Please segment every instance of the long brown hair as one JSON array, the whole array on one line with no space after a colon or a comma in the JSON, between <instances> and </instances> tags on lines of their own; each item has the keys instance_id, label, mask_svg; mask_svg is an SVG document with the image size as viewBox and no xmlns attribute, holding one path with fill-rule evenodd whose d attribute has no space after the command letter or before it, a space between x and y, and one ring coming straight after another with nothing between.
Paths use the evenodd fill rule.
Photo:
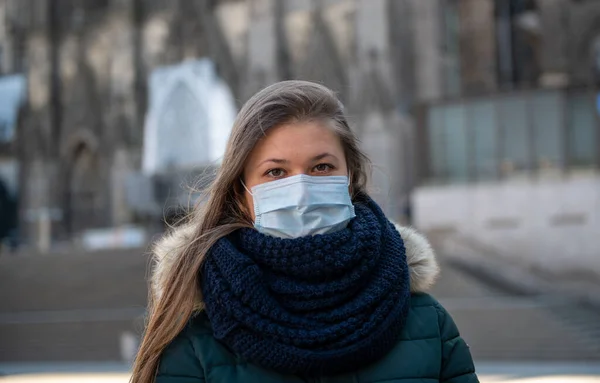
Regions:
<instances>
[{"instance_id":1,"label":"long brown hair","mask_svg":"<svg viewBox=\"0 0 600 383\"><path fill-rule=\"evenodd\" d=\"M257 93L243 106L236 119L228 142L223 160L215 179L206 192L206 201L197 205L189 219L194 228L193 240L186 244L169 274L161 295L157 298L150 292L147 325L133 368L132 383L154 383L161 352L181 332L193 313L199 282L199 272L206 254L216 241L241 227L246 227L252 224L243 204L243 190L239 185L247 158L259 140L273 127L295 121L321 121L327 123L337 134L342 142L351 179L351 189L354 195L365 192L367 180L369 161L359 148L357 140L349 126L341 103L333 91L319 84L303 81L283 81L270 86Z\"/></svg>"}]
</instances>

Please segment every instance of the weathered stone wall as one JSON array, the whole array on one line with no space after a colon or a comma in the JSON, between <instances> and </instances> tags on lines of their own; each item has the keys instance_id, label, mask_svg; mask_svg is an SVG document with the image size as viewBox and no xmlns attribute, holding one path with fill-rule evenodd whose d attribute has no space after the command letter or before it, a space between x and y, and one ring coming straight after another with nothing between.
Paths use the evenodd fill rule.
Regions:
<instances>
[{"instance_id":1,"label":"weathered stone wall","mask_svg":"<svg viewBox=\"0 0 600 383\"><path fill-rule=\"evenodd\" d=\"M598 71L600 70L600 63L596 63L596 72L593 67L595 59L600 61L598 58L594 59L594 53L600 58L600 53L594 51L593 45L600 43L600 3L595 1L578 2L569 7L568 12L568 41L566 49L569 59L569 73L572 83L578 84L591 85L600 79ZM596 50L600 50L600 46L596 46ZM595 86L600 85L596 82Z\"/></svg>"},{"instance_id":2,"label":"weathered stone wall","mask_svg":"<svg viewBox=\"0 0 600 383\"><path fill-rule=\"evenodd\" d=\"M259 89L280 79L299 78L321 82L338 91L347 108L355 129L384 176L376 176L375 187L390 200L390 214L398 215L412 186L414 131L410 111L417 104L459 94L495 91L497 85L495 17L493 0L246 0L176 0L131 0L82 2L78 8L63 0L51 1L57 7L52 14L49 0L5 0L14 14L10 18L22 35L6 35L9 42L23 41L29 99L19 131L18 149L21 165L21 213L39 213L40 208L57 208L63 212L62 220L56 220L55 233L66 237L85 227L82 216L94 216L89 225L102 227L131 221L123 190L129 170L140 168L144 118L147 106L147 78L153 69L190 58L209 57L216 63L221 76L227 81L239 105ZM538 0L537 5L541 29L541 84L556 84L556 77L566 74L571 82L590 82L590 44L598 35L599 3L592 1ZM457 58L448 57L444 16L448 6L455 5L460 22ZM38 226L25 223L25 236L34 237ZM449 84L451 71L456 75L457 84ZM58 27L52 27L51 17L59 18ZM387 156L379 155L385 143Z\"/></svg>"},{"instance_id":3,"label":"weathered stone wall","mask_svg":"<svg viewBox=\"0 0 600 383\"><path fill-rule=\"evenodd\" d=\"M458 3L458 8L460 20L460 50L461 74L463 91L471 93L488 93L496 89L496 54L494 13L495 9L493 0L463 0Z\"/></svg>"},{"instance_id":4,"label":"weathered stone wall","mask_svg":"<svg viewBox=\"0 0 600 383\"><path fill-rule=\"evenodd\" d=\"M411 33L410 26L398 23L395 17L409 20L409 15L399 13L408 9L413 5L405 1L391 3L386 0L335 0L323 1L295 0L286 1L259 0L247 2L226 3L216 8L221 21L227 21L228 10L237 23L221 23L229 44L236 55L245 56L246 69L241 73L243 85L240 92L243 99L271 82L291 78L305 79L323 83L338 92L347 107L354 128L368 154L373 157L375 168L372 191L375 197L393 217L399 217L408 187L405 183L408 179L401 145L410 134L411 124L408 118L403 125L399 112L399 103L413 101L407 94L413 86L408 73L413 63L397 55L394 48L411 46L411 40L416 34ZM247 38L247 46L238 42Z\"/></svg>"},{"instance_id":5,"label":"weathered stone wall","mask_svg":"<svg viewBox=\"0 0 600 383\"><path fill-rule=\"evenodd\" d=\"M42 13L20 6L19 11L25 21L29 87L29 99L26 115L19 134L22 169L21 195L22 217L34 219L23 221L24 235L30 238L37 236L39 212L46 208L56 209L62 213L53 226L53 235L66 238L88 227L108 226L130 222L131 218L125 199L124 191L127 173L139 168L147 93L146 89L148 75L155 68L188 59L207 56L216 61L224 77L232 83L237 83L235 67L217 23L211 15L210 1L178 1L174 2L124 0L94 4L90 1L75 8L64 2L54 2L60 17L58 29L53 36L48 12ZM34 8L48 9L49 1L39 1ZM51 112L58 106L58 121ZM53 52L58 59L53 63ZM58 81L52 83L53 74Z\"/></svg>"}]
</instances>

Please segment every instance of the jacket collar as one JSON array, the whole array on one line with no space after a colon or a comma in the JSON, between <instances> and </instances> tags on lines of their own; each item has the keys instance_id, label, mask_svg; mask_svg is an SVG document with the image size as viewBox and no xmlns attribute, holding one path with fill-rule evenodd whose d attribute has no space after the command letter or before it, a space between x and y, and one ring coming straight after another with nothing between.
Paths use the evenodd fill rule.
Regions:
<instances>
[{"instance_id":1,"label":"jacket collar","mask_svg":"<svg viewBox=\"0 0 600 383\"><path fill-rule=\"evenodd\" d=\"M409 266L411 293L423 293L428 292L434 284L439 274L439 267L433 250L426 238L411 228L396 225L405 245L408 266ZM161 296L171 270L182 253L185 246L192 241L195 227L188 224L173 229L154 244L153 252L153 269L151 279L151 291L155 300ZM199 290L196 295L195 307L197 311L204 309Z\"/></svg>"}]
</instances>

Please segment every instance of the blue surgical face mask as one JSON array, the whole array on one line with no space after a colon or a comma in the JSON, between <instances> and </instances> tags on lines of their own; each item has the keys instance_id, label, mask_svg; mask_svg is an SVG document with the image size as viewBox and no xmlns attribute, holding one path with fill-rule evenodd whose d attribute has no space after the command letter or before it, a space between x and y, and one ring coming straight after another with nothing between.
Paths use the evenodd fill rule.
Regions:
<instances>
[{"instance_id":1,"label":"blue surgical face mask","mask_svg":"<svg viewBox=\"0 0 600 383\"><path fill-rule=\"evenodd\" d=\"M255 186L249 192L253 198L255 218L254 226L259 232L281 238L293 238L330 233L344 229L351 219L355 217L355 213L348 189L349 181L348 176L310 176L302 174L278 180L269 182Z\"/></svg>"}]
</instances>

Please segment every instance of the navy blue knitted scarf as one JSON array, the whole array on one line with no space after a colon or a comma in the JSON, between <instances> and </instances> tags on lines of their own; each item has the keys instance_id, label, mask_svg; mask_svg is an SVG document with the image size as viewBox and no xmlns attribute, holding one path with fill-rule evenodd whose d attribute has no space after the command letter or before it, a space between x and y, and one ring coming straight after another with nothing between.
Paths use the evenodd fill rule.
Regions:
<instances>
[{"instance_id":1,"label":"navy blue knitted scarf","mask_svg":"<svg viewBox=\"0 0 600 383\"><path fill-rule=\"evenodd\" d=\"M410 296L409 274L403 241L392 223L388 221L379 207L368 196L355 203L356 218L351 221L346 229L335 233L294 239L280 239L261 234L252 229L241 229L218 241L207 255L202 277L202 291L208 317L217 339L247 361L278 372L308 376L332 375L356 370L381 358L396 344L408 312Z\"/></svg>"}]
</instances>

